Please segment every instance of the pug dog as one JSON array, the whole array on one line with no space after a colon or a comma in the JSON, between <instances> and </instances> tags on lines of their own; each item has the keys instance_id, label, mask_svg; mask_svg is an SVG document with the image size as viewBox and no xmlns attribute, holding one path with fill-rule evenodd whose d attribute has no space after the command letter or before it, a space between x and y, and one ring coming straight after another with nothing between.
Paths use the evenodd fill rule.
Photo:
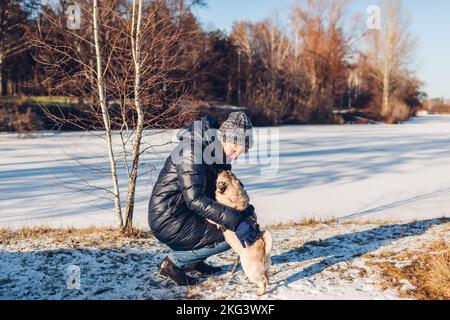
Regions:
<instances>
[{"instance_id":1,"label":"pug dog","mask_svg":"<svg viewBox=\"0 0 450 320\"><path fill-rule=\"evenodd\" d=\"M224 233L225 240L238 255L240 260L241 265L244 272L250 281L259 287L257 293L259 296L264 295L269 284L269 270L271 263L271 254L273 243L271 234L267 231L262 231L260 236L252 246L248 246L244 248L235 233L220 226L219 226ZM248 207L250 199L241 182L231 171L221 171L217 178L215 195L216 201L223 205L228 206L239 211L243 211ZM258 228L255 216L248 221ZM211 221L210 220L209 222L218 225Z\"/></svg>"}]
</instances>

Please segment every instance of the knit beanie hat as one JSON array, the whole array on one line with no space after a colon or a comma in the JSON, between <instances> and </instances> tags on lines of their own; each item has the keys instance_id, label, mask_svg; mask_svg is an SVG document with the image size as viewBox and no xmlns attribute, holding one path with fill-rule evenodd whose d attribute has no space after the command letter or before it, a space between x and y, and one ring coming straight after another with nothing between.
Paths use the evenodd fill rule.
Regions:
<instances>
[{"instance_id":1,"label":"knit beanie hat","mask_svg":"<svg viewBox=\"0 0 450 320\"><path fill-rule=\"evenodd\" d=\"M231 143L239 145L244 146L249 149L253 147L254 142L253 137L253 126L250 120L244 112L235 112L230 114L229 118L224 122L218 131L218 139L223 142Z\"/></svg>"}]
</instances>

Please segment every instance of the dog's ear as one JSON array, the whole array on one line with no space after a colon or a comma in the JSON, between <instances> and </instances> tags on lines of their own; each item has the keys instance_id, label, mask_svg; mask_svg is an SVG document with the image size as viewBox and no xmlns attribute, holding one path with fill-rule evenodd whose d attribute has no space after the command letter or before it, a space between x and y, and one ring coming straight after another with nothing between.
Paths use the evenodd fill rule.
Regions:
<instances>
[{"instance_id":1,"label":"dog's ear","mask_svg":"<svg viewBox=\"0 0 450 320\"><path fill-rule=\"evenodd\" d=\"M220 194L223 194L226 190L228 186L227 183L223 182L219 182L217 185L217 189Z\"/></svg>"}]
</instances>

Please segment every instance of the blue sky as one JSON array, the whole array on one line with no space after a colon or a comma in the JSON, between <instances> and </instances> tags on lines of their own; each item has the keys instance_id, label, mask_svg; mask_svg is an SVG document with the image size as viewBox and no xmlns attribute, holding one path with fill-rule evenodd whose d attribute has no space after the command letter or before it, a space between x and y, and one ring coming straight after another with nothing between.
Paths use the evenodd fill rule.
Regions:
<instances>
[{"instance_id":1,"label":"blue sky","mask_svg":"<svg viewBox=\"0 0 450 320\"><path fill-rule=\"evenodd\" d=\"M442 97L450 99L450 0L404 0L404 4L412 14L412 21L411 30L418 38L418 44L416 56L417 67L416 68L419 78L425 81L425 91L432 97ZM299 0L208 0L208 7L203 9L195 9L196 14L206 29L221 29L229 32L234 21L245 19L255 21L268 17L274 11L280 11L280 17L287 16L290 5ZM364 14L368 5L377 4L377 0L354 0L350 8L351 12L359 12Z\"/></svg>"}]
</instances>

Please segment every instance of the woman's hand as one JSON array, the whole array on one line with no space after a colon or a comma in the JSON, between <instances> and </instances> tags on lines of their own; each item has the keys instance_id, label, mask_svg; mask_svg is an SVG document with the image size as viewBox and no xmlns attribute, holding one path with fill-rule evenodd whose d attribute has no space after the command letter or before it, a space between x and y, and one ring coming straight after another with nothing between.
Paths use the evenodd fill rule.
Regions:
<instances>
[{"instance_id":1,"label":"woman's hand","mask_svg":"<svg viewBox=\"0 0 450 320\"><path fill-rule=\"evenodd\" d=\"M242 221L238 226L236 231L236 235L240 241L242 246L245 248L248 246L252 246L255 242L257 238L258 234L257 230L254 229L250 223L246 221Z\"/></svg>"}]
</instances>

